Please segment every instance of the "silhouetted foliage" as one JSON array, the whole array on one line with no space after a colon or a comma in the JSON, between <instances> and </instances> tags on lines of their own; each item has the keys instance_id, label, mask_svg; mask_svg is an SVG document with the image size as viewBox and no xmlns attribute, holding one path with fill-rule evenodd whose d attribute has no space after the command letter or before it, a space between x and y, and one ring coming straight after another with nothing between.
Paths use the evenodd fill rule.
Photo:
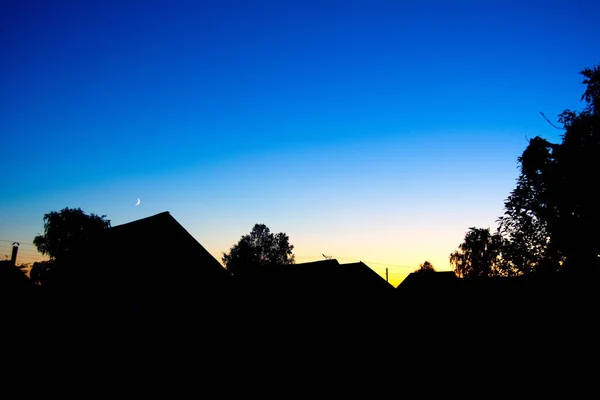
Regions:
<instances>
[{"instance_id":1,"label":"silhouetted foliage","mask_svg":"<svg viewBox=\"0 0 600 400\"><path fill-rule=\"evenodd\" d=\"M521 172L517 185L505 203L505 214L500 220L500 232L506 237L510 245L506 251L506 257L515 269L525 273L546 270L556 271L561 265L573 267L577 270L597 266L600 252L600 232L597 228L600 222L600 209L597 204L596 185L600 177L600 136L598 130L600 119L597 110L600 99L600 67L583 69L580 73L586 78L582 81L587 87L581 99L586 101L587 105L582 112L566 110L558 116L565 130L560 144L551 143L540 137L532 138L519 160Z\"/></svg>"},{"instance_id":2,"label":"silhouetted foliage","mask_svg":"<svg viewBox=\"0 0 600 400\"><path fill-rule=\"evenodd\" d=\"M106 220L106 215L86 214L79 208L73 209L69 208L65 208L58 212L53 211L44 215L44 234L35 236L33 243L42 254L50 256L51 260L55 260L60 261L65 258L71 253L76 251L87 242L104 230L110 228L110 220Z\"/></svg>"},{"instance_id":3,"label":"silhouetted foliage","mask_svg":"<svg viewBox=\"0 0 600 400\"><path fill-rule=\"evenodd\" d=\"M586 108L584 111L594 115L597 113L600 103L600 66L596 66L592 68L586 68L579 73L586 78L581 82L587 86L584 93L581 98L582 101L585 100L587 104Z\"/></svg>"},{"instance_id":4,"label":"silhouetted foliage","mask_svg":"<svg viewBox=\"0 0 600 400\"><path fill-rule=\"evenodd\" d=\"M40 285L46 286L50 285L56 265L55 261L51 260L45 261L35 262L32 266L29 273L30 278L35 284Z\"/></svg>"},{"instance_id":5,"label":"silhouetted foliage","mask_svg":"<svg viewBox=\"0 0 600 400\"><path fill-rule=\"evenodd\" d=\"M23 263L15 266L20 270L20 271L26 275L30 269L30 268L32 265L27 263Z\"/></svg>"},{"instance_id":6,"label":"silhouetted foliage","mask_svg":"<svg viewBox=\"0 0 600 400\"><path fill-rule=\"evenodd\" d=\"M435 269L432 264L428 261L424 261L415 272L420 273L435 272Z\"/></svg>"},{"instance_id":7,"label":"silhouetted foliage","mask_svg":"<svg viewBox=\"0 0 600 400\"><path fill-rule=\"evenodd\" d=\"M506 200L504 216L500 217L498 231L503 237L503 246L502 253L504 265L508 275L527 275L553 271L557 271L561 261L561 257L557 247L550 241L547 220L540 218L540 214L544 214L542 209L537 213L533 211L538 208L535 201L539 195L535 190L534 186L529 182L527 177L521 175L518 179L517 186Z\"/></svg>"},{"instance_id":8,"label":"silhouetted foliage","mask_svg":"<svg viewBox=\"0 0 600 400\"><path fill-rule=\"evenodd\" d=\"M284 233L273 234L267 226L263 224L255 224L252 230L249 234L242 236L238 243L231 248L229 253L224 253L222 259L225 266L232 274L237 275L250 271L258 267L288 265L294 263L293 246L289 242L289 237Z\"/></svg>"},{"instance_id":9,"label":"silhouetted foliage","mask_svg":"<svg viewBox=\"0 0 600 400\"><path fill-rule=\"evenodd\" d=\"M91 257L84 248L96 237L111 226L105 215L87 214L80 209L63 208L60 212L53 211L44 215L44 234L35 237L33 243L41 253L50 256L50 260L33 264L29 277L36 283L47 286L61 282L66 282L66 278L75 278L78 274L78 264L83 257Z\"/></svg>"},{"instance_id":10,"label":"silhouetted foliage","mask_svg":"<svg viewBox=\"0 0 600 400\"><path fill-rule=\"evenodd\" d=\"M502 244L502 237L497 233L491 234L489 229L470 227L465 236L464 242L459 245L459 249L450 254L450 262L457 276L466 278L477 277L487 277L503 274L503 265L501 256Z\"/></svg>"}]
</instances>

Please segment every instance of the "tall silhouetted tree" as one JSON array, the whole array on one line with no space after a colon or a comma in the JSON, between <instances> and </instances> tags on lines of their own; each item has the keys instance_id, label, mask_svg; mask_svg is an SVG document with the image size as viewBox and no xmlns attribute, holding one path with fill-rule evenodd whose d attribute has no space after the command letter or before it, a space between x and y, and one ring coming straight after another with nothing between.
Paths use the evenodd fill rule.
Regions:
<instances>
[{"instance_id":1,"label":"tall silhouetted tree","mask_svg":"<svg viewBox=\"0 0 600 400\"><path fill-rule=\"evenodd\" d=\"M278 266L292 264L295 262L293 252L294 246L289 243L289 237L284 233L273 234L267 226L263 224L255 224L252 230L249 234L242 236L238 243L231 248L229 253L224 253L222 259L225 266L232 274L237 275L250 271L254 268L268 266Z\"/></svg>"},{"instance_id":2,"label":"tall silhouetted tree","mask_svg":"<svg viewBox=\"0 0 600 400\"><path fill-rule=\"evenodd\" d=\"M66 268L70 260L77 258L81 249L97 235L106 229L110 228L110 220L106 220L106 215L86 214L79 208L64 208L59 212L53 211L44 215L44 234L37 235L34 239L33 243L42 254L50 256L50 261L34 263L30 273L31 278L42 284L47 283L56 278L57 270Z\"/></svg>"},{"instance_id":3,"label":"tall silhouetted tree","mask_svg":"<svg viewBox=\"0 0 600 400\"><path fill-rule=\"evenodd\" d=\"M596 186L600 178L600 117L597 110L600 103L600 67L585 68L581 73L584 77L583 83L588 86L580 99L588 103L582 112L566 110L558 116L565 130L560 144L551 143L539 137L532 138L519 160L521 172L516 189L512 191L505 204L505 214L501 219L501 231L513 245L513 261L525 271L538 269L542 266L555 271L561 263L577 271L597 266L600 253L600 208L597 201Z\"/></svg>"},{"instance_id":4,"label":"tall silhouetted tree","mask_svg":"<svg viewBox=\"0 0 600 400\"><path fill-rule=\"evenodd\" d=\"M502 274L503 268L501 255L502 245L502 237L497 233L491 234L489 229L470 227L466 235L463 243L459 245L459 249L450 254L450 262L457 276L466 278L477 277L486 277Z\"/></svg>"},{"instance_id":5,"label":"tall silhouetted tree","mask_svg":"<svg viewBox=\"0 0 600 400\"><path fill-rule=\"evenodd\" d=\"M527 275L557 271L561 261L560 253L557 247L550 239L547 220L539 216L544 214L544 210L539 208L536 202L539 195L526 176L522 175L518 178L517 186L505 201L505 211L503 216L499 218L498 232L503 236L503 243L502 254L504 265L508 275Z\"/></svg>"},{"instance_id":6,"label":"tall silhouetted tree","mask_svg":"<svg viewBox=\"0 0 600 400\"><path fill-rule=\"evenodd\" d=\"M419 273L428 272L435 272L435 269L432 264L428 261L424 261L415 272Z\"/></svg>"},{"instance_id":7,"label":"tall silhouetted tree","mask_svg":"<svg viewBox=\"0 0 600 400\"><path fill-rule=\"evenodd\" d=\"M58 212L53 211L44 215L44 234L35 236L33 243L41 254L50 256L51 259L59 261L68 256L70 252L76 251L84 244L96 235L106 229L110 227L110 220L106 220L106 215L87 214L79 208L65 208Z\"/></svg>"}]
</instances>

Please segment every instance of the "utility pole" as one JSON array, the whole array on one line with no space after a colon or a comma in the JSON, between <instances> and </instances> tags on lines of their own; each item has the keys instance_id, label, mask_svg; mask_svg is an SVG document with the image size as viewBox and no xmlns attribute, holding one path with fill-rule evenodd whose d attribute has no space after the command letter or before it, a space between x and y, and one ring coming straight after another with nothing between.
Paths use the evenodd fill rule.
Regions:
<instances>
[{"instance_id":1,"label":"utility pole","mask_svg":"<svg viewBox=\"0 0 600 400\"><path fill-rule=\"evenodd\" d=\"M388 277L388 269L386 266L386 282L389 282Z\"/></svg>"}]
</instances>

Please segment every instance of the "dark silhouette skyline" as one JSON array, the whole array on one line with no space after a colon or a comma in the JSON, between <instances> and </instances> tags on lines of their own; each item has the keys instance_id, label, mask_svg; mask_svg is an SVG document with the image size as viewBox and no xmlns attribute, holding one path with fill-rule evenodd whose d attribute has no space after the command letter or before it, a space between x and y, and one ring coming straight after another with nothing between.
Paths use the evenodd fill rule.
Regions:
<instances>
[{"instance_id":1,"label":"dark silhouette skyline","mask_svg":"<svg viewBox=\"0 0 600 400\"><path fill-rule=\"evenodd\" d=\"M518 383L513 395L526 394L531 384L539 398L576 374L578 383L569 386L571 397L589 381L595 359L600 268L600 215L595 186L600 175L598 29L600 3L581 0L548 2L340 1L68 1L8 0L0 12L0 122L1 140L0 235L0 312L4 397L53 393L53 385L60 385L60 396L160 396L163 386L171 397L199 392L243 395L378 397L377 388L393 388L423 396L454 387L487 399ZM438 379L462 374L449 385ZM25 264L37 259L27 277ZM39 261L35 248L50 259Z\"/></svg>"},{"instance_id":2,"label":"dark silhouette skyline","mask_svg":"<svg viewBox=\"0 0 600 400\"><path fill-rule=\"evenodd\" d=\"M0 45L5 59L0 76L0 120L4 121L0 167L4 174L0 192L0 239L24 243L21 253L26 263L37 255L27 248L41 231L40 214L73 206L107 215L118 225L169 210L217 260L256 222L289 235L299 262L320 260L323 253L341 260L368 260L371 267L396 285L426 259L440 270L449 270L448 256L462 239L469 226L492 228L519 173L514 162L535 135L559 144L561 131L549 125L539 113L559 127L557 115L565 109L578 109L582 86L577 71L598 61L593 50L598 42L597 3L580 1L535 3L395 1L375 2L263 1L257 4L212 1L184 2L175 7L164 0L147 5L132 1L46 3L36 1L5 1L1 21Z\"/></svg>"}]
</instances>

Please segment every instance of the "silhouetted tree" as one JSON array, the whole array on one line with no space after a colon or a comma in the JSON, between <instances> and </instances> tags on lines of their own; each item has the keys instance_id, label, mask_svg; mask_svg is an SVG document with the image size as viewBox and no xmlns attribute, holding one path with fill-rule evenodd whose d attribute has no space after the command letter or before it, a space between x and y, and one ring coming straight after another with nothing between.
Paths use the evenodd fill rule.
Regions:
<instances>
[{"instance_id":1,"label":"silhouetted tree","mask_svg":"<svg viewBox=\"0 0 600 400\"><path fill-rule=\"evenodd\" d=\"M73 260L78 260L81 250L95 237L106 229L110 228L110 220L106 220L106 215L86 214L79 208L64 208L59 212L53 211L44 215L44 234L35 236L33 243L42 254L50 256L50 260L48 261L34 263L30 272L30 277L38 284L47 285L52 282L62 279L74 264Z\"/></svg>"},{"instance_id":2,"label":"silhouetted tree","mask_svg":"<svg viewBox=\"0 0 600 400\"><path fill-rule=\"evenodd\" d=\"M498 219L498 233L503 236L502 256L505 270L508 275L528 275L554 271L558 270L561 260L560 252L551 240L547 222L539 217L543 210L537 213L533 211L538 208L536 201L539 194L535 192L535 187L529 183L527 177L521 175L518 179L517 186L505 201L505 211L503 216Z\"/></svg>"},{"instance_id":3,"label":"silhouetted tree","mask_svg":"<svg viewBox=\"0 0 600 400\"><path fill-rule=\"evenodd\" d=\"M79 208L65 208L58 212L53 211L44 215L44 234L35 236L33 243L41 254L50 256L50 259L60 261L69 255L69 253L76 251L83 245L99 233L110 227L110 220L106 220L106 215L86 214Z\"/></svg>"},{"instance_id":4,"label":"silhouetted tree","mask_svg":"<svg viewBox=\"0 0 600 400\"><path fill-rule=\"evenodd\" d=\"M238 243L231 248L229 253L224 253L222 259L225 266L232 274L237 275L242 274L258 267L287 265L294 263L293 246L289 242L289 237L284 233L273 234L267 226L263 224L255 224L252 230L249 234L242 236Z\"/></svg>"},{"instance_id":5,"label":"silhouetted tree","mask_svg":"<svg viewBox=\"0 0 600 400\"><path fill-rule=\"evenodd\" d=\"M600 117L597 112L600 101L600 67L585 68L581 73L585 78L582 82L588 86L581 98L588 103L582 112L566 110L558 116L565 130L560 144L551 143L539 137L532 138L519 160L521 172L516 189L512 191L505 204L506 211L500 222L501 231L513 245L510 256L516 267L524 271L544 269L555 270L562 264L579 270L597 266L600 253L600 231L596 228L600 223L600 209L597 202L596 186L600 176Z\"/></svg>"},{"instance_id":6,"label":"silhouetted tree","mask_svg":"<svg viewBox=\"0 0 600 400\"><path fill-rule=\"evenodd\" d=\"M475 277L486 277L502 274L502 268L503 268L501 255L502 243L502 237L497 233L491 234L489 229L470 227L465 236L464 242L459 245L459 249L450 254L450 262L457 276L466 278Z\"/></svg>"},{"instance_id":7,"label":"silhouetted tree","mask_svg":"<svg viewBox=\"0 0 600 400\"><path fill-rule=\"evenodd\" d=\"M434 272L435 272L435 269L432 264L428 261L424 261L415 272L419 273Z\"/></svg>"},{"instance_id":8,"label":"silhouetted tree","mask_svg":"<svg viewBox=\"0 0 600 400\"><path fill-rule=\"evenodd\" d=\"M27 263L23 263L15 266L20 270L20 271L26 275L28 275L28 273L32 266L32 264Z\"/></svg>"},{"instance_id":9,"label":"silhouetted tree","mask_svg":"<svg viewBox=\"0 0 600 400\"><path fill-rule=\"evenodd\" d=\"M51 260L43 261L35 262L32 266L29 273L30 278L34 283L39 285L46 286L50 285L55 269L55 262Z\"/></svg>"}]
</instances>

